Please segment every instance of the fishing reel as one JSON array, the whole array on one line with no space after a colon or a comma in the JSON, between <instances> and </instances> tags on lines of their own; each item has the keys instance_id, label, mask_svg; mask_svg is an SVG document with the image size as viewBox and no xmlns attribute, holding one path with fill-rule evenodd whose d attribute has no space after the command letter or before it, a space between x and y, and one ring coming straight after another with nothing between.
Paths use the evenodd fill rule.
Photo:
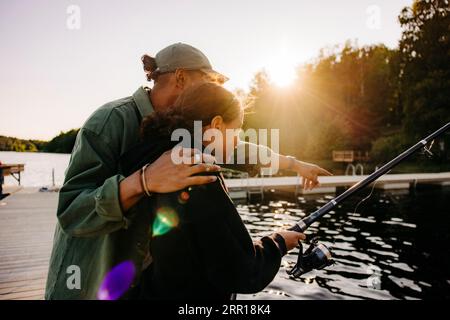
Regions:
<instances>
[{"instance_id":1,"label":"fishing reel","mask_svg":"<svg viewBox=\"0 0 450 320\"><path fill-rule=\"evenodd\" d=\"M318 238L314 238L311 243L308 249L304 253L302 244L299 240L299 250L298 259L296 265L289 271L287 273L295 278L298 278L303 275L313 270L320 270L330 265L334 264L331 250L327 248L324 244L318 242Z\"/></svg>"}]
</instances>

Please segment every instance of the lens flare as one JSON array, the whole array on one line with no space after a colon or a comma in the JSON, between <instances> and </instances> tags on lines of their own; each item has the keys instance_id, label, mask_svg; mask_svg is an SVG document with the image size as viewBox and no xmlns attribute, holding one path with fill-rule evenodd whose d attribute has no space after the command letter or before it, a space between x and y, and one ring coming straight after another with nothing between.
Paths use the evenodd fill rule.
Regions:
<instances>
[{"instance_id":1,"label":"lens flare","mask_svg":"<svg viewBox=\"0 0 450 320\"><path fill-rule=\"evenodd\" d=\"M188 192L184 191L180 193L178 197L178 201L180 204L184 204L188 201L190 196Z\"/></svg>"},{"instance_id":2,"label":"lens flare","mask_svg":"<svg viewBox=\"0 0 450 320\"><path fill-rule=\"evenodd\" d=\"M163 207L157 210L156 217L154 221L152 229L152 233L153 237L159 236L165 234L173 228L178 227L179 219L177 213L172 209L168 207Z\"/></svg>"},{"instance_id":3,"label":"lens flare","mask_svg":"<svg viewBox=\"0 0 450 320\"><path fill-rule=\"evenodd\" d=\"M129 288L134 278L135 274L135 267L133 261L128 260L119 264L110 270L105 277L97 293L97 298L100 300L116 300L122 296Z\"/></svg>"}]
</instances>

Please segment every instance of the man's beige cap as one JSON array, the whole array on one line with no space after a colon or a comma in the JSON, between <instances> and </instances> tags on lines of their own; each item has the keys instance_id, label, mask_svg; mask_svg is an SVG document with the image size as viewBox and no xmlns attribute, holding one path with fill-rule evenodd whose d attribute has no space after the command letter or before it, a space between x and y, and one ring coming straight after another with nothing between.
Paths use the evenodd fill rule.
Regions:
<instances>
[{"instance_id":1,"label":"man's beige cap","mask_svg":"<svg viewBox=\"0 0 450 320\"><path fill-rule=\"evenodd\" d=\"M185 43L176 43L165 48L158 52L155 57L156 67L155 74L162 73L173 72L178 69L193 70L198 70L203 72L212 78L222 83L227 81L229 78L218 72L213 69L211 64L205 54L204 54L198 49Z\"/></svg>"}]
</instances>

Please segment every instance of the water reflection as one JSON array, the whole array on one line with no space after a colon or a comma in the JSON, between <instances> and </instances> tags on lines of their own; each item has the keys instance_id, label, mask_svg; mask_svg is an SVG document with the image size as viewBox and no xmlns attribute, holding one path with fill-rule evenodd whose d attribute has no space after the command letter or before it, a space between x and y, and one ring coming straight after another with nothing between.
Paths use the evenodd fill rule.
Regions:
<instances>
[{"instance_id":1,"label":"water reflection","mask_svg":"<svg viewBox=\"0 0 450 320\"><path fill-rule=\"evenodd\" d=\"M238 295L239 299L255 298L266 299L426 299L434 298L443 299L450 299L450 201L450 187L439 190L425 190L409 193L392 191L384 192L375 191L371 198L358 207L358 212L354 212L355 206L364 196L356 196L329 213L325 218L311 226L306 233L309 238L318 235L323 243L331 248L337 263L325 270L311 272L298 279L291 279L286 272L296 264L298 250L293 250L283 259L282 266L276 278L268 288L255 295ZM272 194L265 203L238 205L238 209L252 236L256 238L266 235L275 229L289 227L298 220L330 200L333 196L305 196L286 201L283 196Z\"/></svg>"}]
</instances>

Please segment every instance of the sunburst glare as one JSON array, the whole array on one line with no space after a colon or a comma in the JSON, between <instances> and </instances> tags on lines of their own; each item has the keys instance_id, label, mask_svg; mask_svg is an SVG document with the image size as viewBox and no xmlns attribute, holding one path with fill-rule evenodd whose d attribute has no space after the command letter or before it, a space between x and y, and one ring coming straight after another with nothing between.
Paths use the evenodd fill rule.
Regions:
<instances>
[{"instance_id":1,"label":"sunburst glare","mask_svg":"<svg viewBox=\"0 0 450 320\"><path fill-rule=\"evenodd\" d=\"M100 300L116 300L120 298L129 288L133 281L135 274L135 267L132 261L127 260L119 264L111 269L107 274L101 284L97 293L97 298Z\"/></svg>"},{"instance_id":2,"label":"sunburst glare","mask_svg":"<svg viewBox=\"0 0 450 320\"><path fill-rule=\"evenodd\" d=\"M171 208L167 207L162 207L157 210L156 216L153 225L152 229L152 233L153 237L159 236L165 234L174 228L178 226L179 220L178 214Z\"/></svg>"}]
</instances>

